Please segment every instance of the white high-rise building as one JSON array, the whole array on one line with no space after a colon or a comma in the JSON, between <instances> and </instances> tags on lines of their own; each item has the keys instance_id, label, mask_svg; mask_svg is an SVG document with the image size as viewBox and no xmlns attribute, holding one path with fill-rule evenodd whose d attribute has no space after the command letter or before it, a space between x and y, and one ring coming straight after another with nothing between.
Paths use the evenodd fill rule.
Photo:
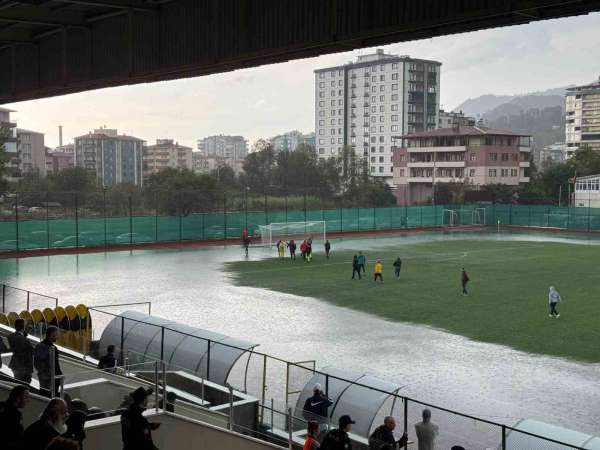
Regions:
<instances>
[{"instance_id":1,"label":"white high-rise building","mask_svg":"<svg viewBox=\"0 0 600 450\"><path fill-rule=\"evenodd\" d=\"M566 136L567 150L571 154L585 144L594 150L600 150L600 77L597 81L587 85L574 87L567 89L566 98Z\"/></svg>"},{"instance_id":2,"label":"white high-rise building","mask_svg":"<svg viewBox=\"0 0 600 450\"><path fill-rule=\"evenodd\" d=\"M357 155L367 158L370 174L391 181L393 173L392 147L402 142L394 142L393 137L436 129L439 121L440 62L386 54L379 48L374 54L359 56L357 61L340 66L315 70L315 112L316 148L319 156L324 158L337 156L346 144L353 147Z\"/></svg>"}]
</instances>

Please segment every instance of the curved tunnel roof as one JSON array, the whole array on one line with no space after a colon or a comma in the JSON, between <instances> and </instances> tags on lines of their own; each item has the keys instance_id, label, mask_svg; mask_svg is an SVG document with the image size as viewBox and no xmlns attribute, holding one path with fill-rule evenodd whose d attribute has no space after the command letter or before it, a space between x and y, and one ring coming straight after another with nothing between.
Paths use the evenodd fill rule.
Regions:
<instances>
[{"instance_id":1,"label":"curved tunnel roof","mask_svg":"<svg viewBox=\"0 0 600 450\"><path fill-rule=\"evenodd\" d=\"M512 427L536 435L544 436L554 440L589 450L600 450L600 438L573 430L529 419L521 419ZM507 448L520 448L534 450L569 450L573 447L559 444L543 440L511 429L506 435Z\"/></svg>"},{"instance_id":2,"label":"curved tunnel roof","mask_svg":"<svg viewBox=\"0 0 600 450\"><path fill-rule=\"evenodd\" d=\"M302 409L307 398L311 397L316 383L320 383L333 403L329 410L330 421L335 424L342 415L349 414L356 423L352 428L353 433L364 437L368 437L375 419L379 411L391 395L353 384L357 383L394 394L400 389L399 385L379 379L365 373L354 372L333 367L325 367L315 374L305 386L299 396L294 414L298 417L302 417Z\"/></svg>"},{"instance_id":3,"label":"curved tunnel roof","mask_svg":"<svg viewBox=\"0 0 600 450\"><path fill-rule=\"evenodd\" d=\"M112 319L103 332L100 341L101 349L111 344L118 348L121 341L121 326L124 321L124 329L123 334L124 340L123 349L131 364L143 363L149 360L160 359L162 335L161 328L165 327L163 358L169 370L184 369L221 385L225 385L230 372L237 361L244 353L251 350L258 345L206 330L182 324L168 319L152 316L135 311L126 311ZM209 340L210 342L210 367L208 367ZM209 372L207 377L207 368Z\"/></svg>"}]
</instances>

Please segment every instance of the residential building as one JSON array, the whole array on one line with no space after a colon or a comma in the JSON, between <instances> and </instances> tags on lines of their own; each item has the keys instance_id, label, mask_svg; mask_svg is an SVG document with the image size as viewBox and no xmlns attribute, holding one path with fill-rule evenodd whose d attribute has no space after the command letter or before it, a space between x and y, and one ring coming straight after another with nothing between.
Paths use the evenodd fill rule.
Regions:
<instances>
[{"instance_id":1,"label":"residential building","mask_svg":"<svg viewBox=\"0 0 600 450\"><path fill-rule=\"evenodd\" d=\"M39 132L18 128L16 129L17 137L17 149L20 162L19 168L22 175L36 171L42 176L46 176L46 149L44 143L44 134Z\"/></svg>"},{"instance_id":2,"label":"residential building","mask_svg":"<svg viewBox=\"0 0 600 450\"><path fill-rule=\"evenodd\" d=\"M75 167L74 166L74 144L69 144L71 145L60 146L52 150L47 149L46 154L46 167L47 175L52 174L56 174L63 170Z\"/></svg>"},{"instance_id":3,"label":"residential building","mask_svg":"<svg viewBox=\"0 0 600 450\"><path fill-rule=\"evenodd\" d=\"M9 181L13 182L18 180L21 176L20 161L18 151L17 140L16 123L11 121L10 114L16 111L0 107L0 126L9 130L9 136L7 140L4 144L4 148L7 159L5 167L6 171L5 177Z\"/></svg>"},{"instance_id":4,"label":"residential building","mask_svg":"<svg viewBox=\"0 0 600 450\"><path fill-rule=\"evenodd\" d=\"M591 176L580 177L576 178L575 187L573 198L573 203L575 207L600 208L600 175L589 175Z\"/></svg>"},{"instance_id":5,"label":"residential building","mask_svg":"<svg viewBox=\"0 0 600 450\"><path fill-rule=\"evenodd\" d=\"M476 126L476 119L472 117L465 116L463 111L456 112L452 111L447 112L440 108L439 115L438 128L450 128L454 126Z\"/></svg>"},{"instance_id":6,"label":"residential building","mask_svg":"<svg viewBox=\"0 0 600 450\"><path fill-rule=\"evenodd\" d=\"M539 150L539 161L538 165L542 168L546 165L554 163L562 162L566 160L572 156L572 151L569 155L569 147L564 143L556 143L554 144L548 145Z\"/></svg>"},{"instance_id":7,"label":"residential building","mask_svg":"<svg viewBox=\"0 0 600 450\"><path fill-rule=\"evenodd\" d=\"M566 93L566 141L569 152L574 152L582 146L586 145L595 150L600 151L600 77L597 81L586 85L569 88Z\"/></svg>"},{"instance_id":8,"label":"residential building","mask_svg":"<svg viewBox=\"0 0 600 450\"><path fill-rule=\"evenodd\" d=\"M86 135L74 138L75 154L74 163L76 167L83 167L93 172L105 188L120 183L128 183L142 186L143 182L143 149L146 143L141 139L125 135L119 135L116 129L100 128Z\"/></svg>"},{"instance_id":9,"label":"residential building","mask_svg":"<svg viewBox=\"0 0 600 450\"><path fill-rule=\"evenodd\" d=\"M392 158L393 136L436 129L439 119L440 62L386 54L380 48L374 54L359 56L357 60L344 65L315 70L315 116L316 146L319 157L327 158L339 155L345 145L351 146L357 155L367 159L370 174L391 182L393 173Z\"/></svg>"},{"instance_id":10,"label":"residential building","mask_svg":"<svg viewBox=\"0 0 600 450\"><path fill-rule=\"evenodd\" d=\"M155 145L148 146L144 149L143 162L143 177L147 178L165 168L192 169L192 148L180 145L171 139L158 139Z\"/></svg>"},{"instance_id":11,"label":"residential building","mask_svg":"<svg viewBox=\"0 0 600 450\"><path fill-rule=\"evenodd\" d=\"M516 186L530 181L524 170L530 166L530 137L507 131L476 127L458 127L439 129L406 135L398 138L402 145L394 150L394 179L396 197L401 205L427 202L431 200L435 183L448 182L462 182L470 184L474 189L487 184L503 184Z\"/></svg>"},{"instance_id":12,"label":"residential building","mask_svg":"<svg viewBox=\"0 0 600 450\"><path fill-rule=\"evenodd\" d=\"M231 160L218 156L207 156L200 152L197 151L192 154L193 166L193 170L198 173L203 173L208 174L216 170L221 167L227 166L233 169L234 173L237 175L243 171L243 160Z\"/></svg>"},{"instance_id":13,"label":"residential building","mask_svg":"<svg viewBox=\"0 0 600 450\"><path fill-rule=\"evenodd\" d=\"M248 143L244 137L240 136L217 135L215 136L211 136L198 140L197 149L205 156L214 156L224 158L231 161L242 160L245 158L248 152Z\"/></svg>"},{"instance_id":14,"label":"residential building","mask_svg":"<svg viewBox=\"0 0 600 450\"><path fill-rule=\"evenodd\" d=\"M314 148L315 144L315 133L304 134L295 130L270 138L269 141L272 145L274 152L289 151L294 151L301 144L310 146Z\"/></svg>"}]
</instances>

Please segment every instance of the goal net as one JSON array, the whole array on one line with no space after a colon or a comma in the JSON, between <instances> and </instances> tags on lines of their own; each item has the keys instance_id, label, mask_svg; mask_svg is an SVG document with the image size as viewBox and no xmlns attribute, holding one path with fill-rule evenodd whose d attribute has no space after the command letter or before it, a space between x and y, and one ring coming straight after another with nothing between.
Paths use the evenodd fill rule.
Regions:
<instances>
[{"instance_id":1,"label":"goal net","mask_svg":"<svg viewBox=\"0 0 600 450\"><path fill-rule=\"evenodd\" d=\"M443 212L442 224L445 226L455 226L478 225L486 225L486 212L485 208L475 208L473 209L444 209Z\"/></svg>"},{"instance_id":2,"label":"goal net","mask_svg":"<svg viewBox=\"0 0 600 450\"><path fill-rule=\"evenodd\" d=\"M280 240L288 241L292 239L302 242L305 239L312 238L314 242L324 243L326 239L326 222L322 221L312 221L308 222L298 222L276 223L272 223L268 225L259 225L260 237L260 245L273 246ZM312 248L316 248L314 244Z\"/></svg>"}]
</instances>

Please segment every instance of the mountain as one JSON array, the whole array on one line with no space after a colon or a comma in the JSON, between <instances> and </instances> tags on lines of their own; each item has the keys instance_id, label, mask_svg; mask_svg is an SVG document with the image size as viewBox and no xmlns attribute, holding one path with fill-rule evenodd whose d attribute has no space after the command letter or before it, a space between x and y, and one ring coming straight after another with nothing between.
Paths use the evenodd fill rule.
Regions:
<instances>
[{"instance_id":1,"label":"mountain","mask_svg":"<svg viewBox=\"0 0 600 450\"><path fill-rule=\"evenodd\" d=\"M502 106L503 108L490 116L492 120L506 114L514 114L520 111L535 108L542 109L548 107L560 106L564 107L564 94L567 87L552 88L545 91L513 95L500 95L488 94L467 100L453 110L456 111L463 111L467 116L476 117L480 117L485 115Z\"/></svg>"}]
</instances>

